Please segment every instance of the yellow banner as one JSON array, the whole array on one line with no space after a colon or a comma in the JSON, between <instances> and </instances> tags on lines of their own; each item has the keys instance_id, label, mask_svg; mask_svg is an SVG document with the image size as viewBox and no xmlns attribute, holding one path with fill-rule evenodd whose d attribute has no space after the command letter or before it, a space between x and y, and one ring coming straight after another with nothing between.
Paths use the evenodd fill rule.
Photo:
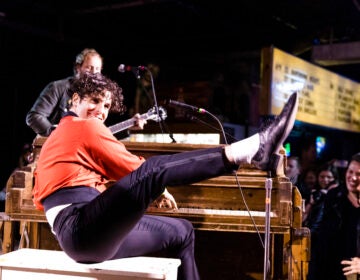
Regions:
<instances>
[{"instance_id":1,"label":"yellow banner","mask_svg":"<svg viewBox=\"0 0 360 280\"><path fill-rule=\"evenodd\" d=\"M271 104L270 109L270 114L278 115L291 92L299 91L299 109L296 119L300 121L312 124L356 132L360 132L360 84L356 82L329 71L275 48L272 48L272 56L269 88Z\"/></svg>"}]
</instances>

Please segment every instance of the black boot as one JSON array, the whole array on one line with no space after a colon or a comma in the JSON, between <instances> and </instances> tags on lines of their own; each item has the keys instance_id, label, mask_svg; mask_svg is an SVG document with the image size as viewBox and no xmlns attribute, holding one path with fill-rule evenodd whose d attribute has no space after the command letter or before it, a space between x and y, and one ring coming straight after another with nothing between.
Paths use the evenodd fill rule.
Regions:
<instances>
[{"instance_id":1,"label":"black boot","mask_svg":"<svg viewBox=\"0 0 360 280\"><path fill-rule=\"evenodd\" d=\"M296 92L290 96L287 102L284 106L280 114L275 118L271 124L264 128L259 132L260 142L259 150L252 159L252 163L258 168L262 170L269 171L276 173L277 170L283 156L279 154L279 150L280 150L282 146L284 141L292 130L294 124L297 111L298 107L298 96Z\"/></svg>"}]
</instances>

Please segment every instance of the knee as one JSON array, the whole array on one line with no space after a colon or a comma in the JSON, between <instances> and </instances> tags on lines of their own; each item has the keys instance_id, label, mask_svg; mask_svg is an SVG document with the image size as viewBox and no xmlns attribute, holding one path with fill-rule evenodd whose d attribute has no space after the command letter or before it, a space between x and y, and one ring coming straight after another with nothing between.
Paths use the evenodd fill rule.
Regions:
<instances>
[{"instance_id":1,"label":"knee","mask_svg":"<svg viewBox=\"0 0 360 280\"><path fill-rule=\"evenodd\" d=\"M187 220L183 219L181 219L181 227L179 231L183 237L185 239L193 243L195 239L195 235L194 228L192 224L192 223Z\"/></svg>"}]
</instances>

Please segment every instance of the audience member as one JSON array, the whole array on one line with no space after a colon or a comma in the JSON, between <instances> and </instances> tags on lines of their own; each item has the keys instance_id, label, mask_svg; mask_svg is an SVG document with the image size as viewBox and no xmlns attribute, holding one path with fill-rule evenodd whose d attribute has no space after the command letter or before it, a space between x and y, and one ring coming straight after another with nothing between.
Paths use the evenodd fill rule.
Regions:
<instances>
[{"instance_id":1,"label":"audience member","mask_svg":"<svg viewBox=\"0 0 360 280\"><path fill-rule=\"evenodd\" d=\"M311 193L311 190L315 189L317 184L317 175L316 168L314 167L310 167L305 170L304 169L301 175L302 179L302 180L304 184Z\"/></svg>"},{"instance_id":2,"label":"audience member","mask_svg":"<svg viewBox=\"0 0 360 280\"><path fill-rule=\"evenodd\" d=\"M299 158L295 156L291 156L287 158L287 165L285 169L285 174L289 179L292 183L292 184L296 185L298 183L300 174L301 172L301 168Z\"/></svg>"},{"instance_id":3,"label":"audience member","mask_svg":"<svg viewBox=\"0 0 360 280\"><path fill-rule=\"evenodd\" d=\"M317 184L317 171L315 167L310 167L305 170L302 170L299 181L301 182L300 187L301 185L301 189L300 191L302 195L302 197L306 205L309 203L310 199L311 192L316 188Z\"/></svg>"},{"instance_id":4,"label":"audience member","mask_svg":"<svg viewBox=\"0 0 360 280\"><path fill-rule=\"evenodd\" d=\"M329 190L333 188L338 186L338 174L337 170L333 165L329 164L325 164L320 166L317 172L317 183L316 187L312 191L310 195L310 201L306 204L304 218L304 226L309 227L312 233L317 231L320 222L322 218L323 212L323 203L326 195Z\"/></svg>"},{"instance_id":5,"label":"audience member","mask_svg":"<svg viewBox=\"0 0 360 280\"><path fill-rule=\"evenodd\" d=\"M22 148L20 156L19 157L17 170L16 168L15 171L24 167L33 162L34 158L33 157L33 148L31 144L27 143L25 143Z\"/></svg>"},{"instance_id":6,"label":"audience member","mask_svg":"<svg viewBox=\"0 0 360 280\"><path fill-rule=\"evenodd\" d=\"M310 262L308 280L339 280L346 279L346 275L353 273L358 272L355 267L358 263L358 259L353 259L355 261L349 262L352 258L360 258L360 203L359 199L360 193L360 153L353 155L350 161L345 174L345 184L341 184L337 187L333 188L328 191L323 204L323 215L318 228L319 238L316 244L318 252L314 260L313 255Z\"/></svg>"},{"instance_id":7,"label":"audience member","mask_svg":"<svg viewBox=\"0 0 360 280\"><path fill-rule=\"evenodd\" d=\"M285 175L289 178L293 185L297 187L303 199L306 201L309 199L310 193L309 189L301 178L301 168L300 161L299 157L293 156L291 156L287 158L287 165L285 171Z\"/></svg>"},{"instance_id":8,"label":"audience member","mask_svg":"<svg viewBox=\"0 0 360 280\"><path fill-rule=\"evenodd\" d=\"M303 225L309 228L311 233L311 259L309 265L309 271L313 269L313 265L316 264L318 258L321 258L321 252L319 252L320 241L321 237L319 233L319 228L323 217L324 203L325 198L328 190L338 185L338 174L336 169L333 165L329 164L325 164L320 166L317 172L317 183L316 187L312 191L310 195L310 201L306 204L305 208L305 212L303 218Z\"/></svg>"}]
</instances>

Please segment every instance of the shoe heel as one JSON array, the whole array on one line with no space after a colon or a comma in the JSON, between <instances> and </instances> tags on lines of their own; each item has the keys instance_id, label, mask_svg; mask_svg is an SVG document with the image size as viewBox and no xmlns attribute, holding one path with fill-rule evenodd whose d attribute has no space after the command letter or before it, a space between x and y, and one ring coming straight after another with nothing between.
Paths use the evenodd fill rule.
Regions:
<instances>
[{"instance_id":1,"label":"shoe heel","mask_svg":"<svg viewBox=\"0 0 360 280\"><path fill-rule=\"evenodd\" d=\"M278 154L272 154L270 157L268 166L272 168L269 171L271 172L270 177L280 177L285 176L285 172L284 167L285 169L285 160L284 155Z\"/></svg>"}]
</instances>

